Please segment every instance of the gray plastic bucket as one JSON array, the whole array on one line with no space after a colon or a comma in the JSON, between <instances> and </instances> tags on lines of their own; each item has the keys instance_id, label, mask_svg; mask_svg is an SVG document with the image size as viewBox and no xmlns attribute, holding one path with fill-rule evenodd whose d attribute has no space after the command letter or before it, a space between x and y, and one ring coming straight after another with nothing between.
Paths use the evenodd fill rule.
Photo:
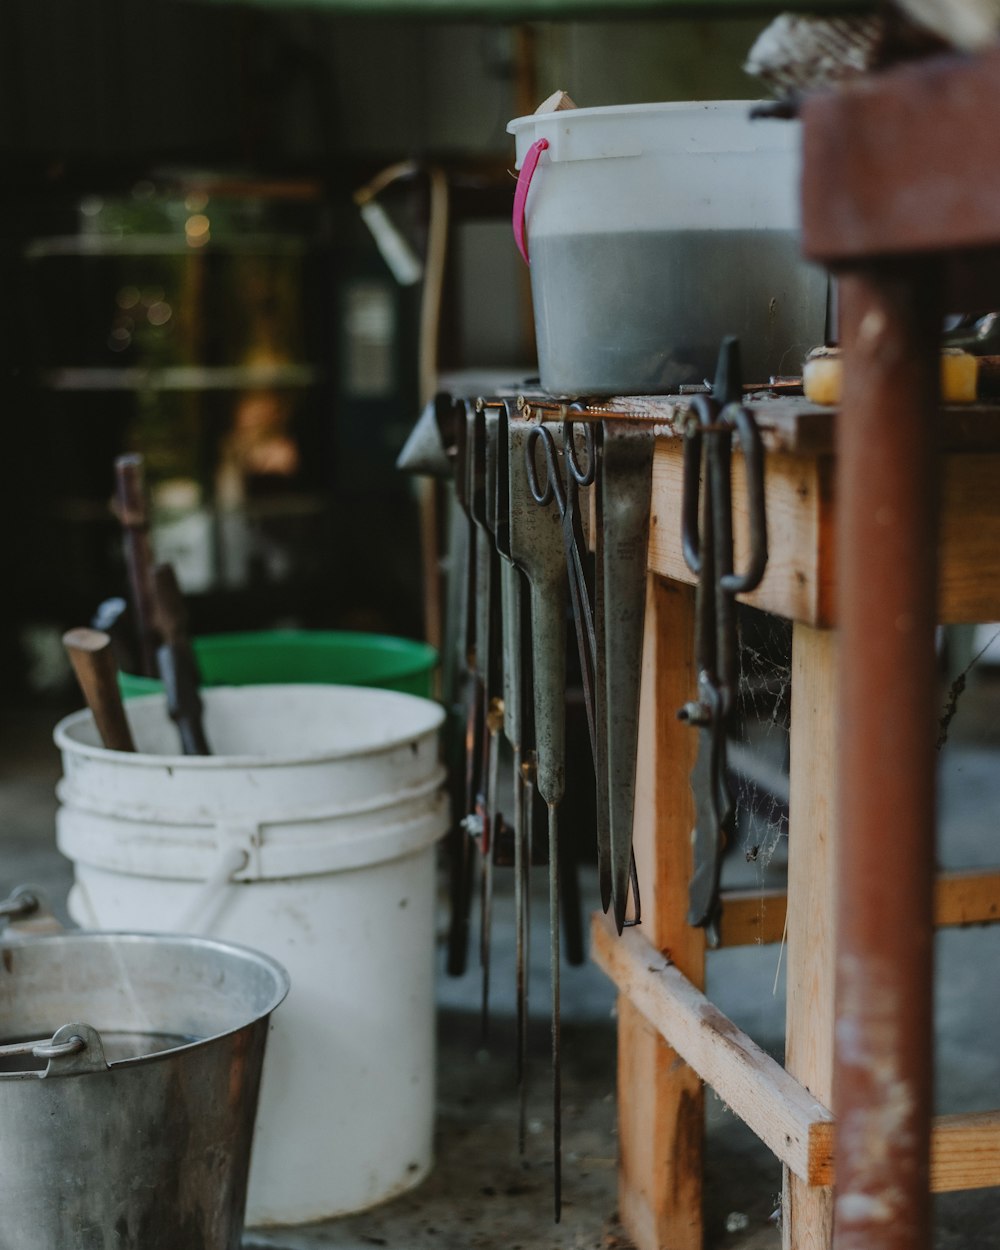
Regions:
<instances>
[{"instance_id":1,"label":"gray plastic bucket","mask_svg":"<svg viewBox=\"0 0 1000 1250\"><path fill-rule=\"evenodd\" d=\"M0 947L0 1017L5 1048L32 1038L43 1043L26 1054L0 1056L0 1248L13 1250L238 1250L241 1239L250 1150L269 1015L288 993L288 976L276 962L249 949L208 939L145 934L73 933L4 942Z\"/></svg>"}]
</instances>

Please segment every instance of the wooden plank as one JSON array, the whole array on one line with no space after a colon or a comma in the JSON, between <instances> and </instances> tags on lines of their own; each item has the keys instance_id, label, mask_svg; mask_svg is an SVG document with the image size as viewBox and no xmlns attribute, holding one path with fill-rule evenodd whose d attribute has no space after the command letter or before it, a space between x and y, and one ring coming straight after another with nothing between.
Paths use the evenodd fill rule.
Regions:
<instances>
[{"instance_id":1,"label":"wooden plank","mask_svg":"<svg viewBox=\"0 0 1000 1250\"><path fill-rule=\"evenodd\" d=\"M957 1190L1000 1186L1000 1111L984 1112L936 1117L933 1124L931 1143L931 1192L949 1192Z\"/></svg>"},{"instance_id":2,"label":"wooden plank","mask_svg":"<svg viewBox=\"0 0 1000 1250\"><path fill-rule=\"evenodd\" d=\"M1000 102L1000 50L991 49L977 56L928 58L857 79L836 92L814 92L803 104L802 242L805 255L825 263L872 256L994 246L1000 241L1000 225L994 208L1000 195L1000 134L994 122Z\"/></svg>"},{"instance_id":3,"label":"wooden plank","mask_svg":"<svg viewBox=\"0 0 1000 1250\"><path fill-rule=\"evenodd\" d=\"M618 987L621 1003L637 1013L698 1073L791 1171L811 1188L828 1190L835 1178L833 1115L810 1092L747 1036L634 928L618 937L607 918L596 914L592 917L591 948L593 959ZM1000 1110L936 1117L932 1132L931 1187L934 1192L1000 1186ZM638 1110L652 1131L660 1128L649 1089ZM694 1228L675 1228L659 1245L693 1244ZM643 1239L635 1244L647 1247L655 1227L648 1217L636 1226ZM670 1189L669 1171L659 1178L664 1191ZM641 1051L633 1051L625 1062L645 1058ZM673 1139L682 1150L688 1148L686 1139ZM670 1052L666 1049L657 1056L662 1063ZM811 1243L800 1239L795 1250Z\"/></svg>"},{"instance_id":4,"label":"wooden plank","mask_svg":"<svg viewBox=\"0 0 1000 1250\"><path fill-rule=\"evenodd\" d=\"M931 1144L930 1189L936 1193L1000 1186L1000 1110L938 1116L932 1121ZM832 1151L821 1160L817 1160L813 1173L816 1183L825 1187L833 1185L835 1178L835 1158Z\"/></svg>"},{"instance_id":5,"label":"wooden plank","mask_svg":"<svg viewBox=\"0 0 1000 1250\"><path fill-rule=\"evenodd\" d=\"M722 908L720 922L720 947L751 945L764 945L780 942L784 935L787 895L784 889L777 888L765 890L724 890L721 895Z\"/></svg>"},{"instance_id":6,"label":"wooden plank","mask_svg":"<svg viewBox=\"0 0 1000 1250\"><path fill-rule=\"evenodd\" d=\"M831 460L768 454L765 467L769 556L767 570L759 589L743 597L746 602L780 616L819 625L833 624L833 581L832 528L833 478ZM649 561L651 570L684 583L695 581L684 560L681 545L683 445L677 440L660 439L654 454ZM738 568L744 551L748 512L745 480L739 469L740 457L736 455L733 479L733 514Z\"/></svg>"},{"instance_id":7,"label":"wooden plank","mask_svg":"<svg viewBox=\"0 0 1000 1250\"><path fill-rule=\"evenodd\" d=\"M636 929L626 930L620 938L604 917L594 915L591 933L591 956L628 1000L776 1155L807 1182L828 1174L833 1143L833 1117L775 1060L753 1042Z\"/></svg>"},{"instance_id":8,"label":"wooden plank","mask_svg":"<svg viewBox=\"0 0 1000 1250\"><path fill-rule=\"evenodd\" d=\"M935 885L935 923L937 927L950 927L971 924L986 924L1000 921L1000 869L968 869L947 871L940 874Z\"/></svg>"},{"instance_id":9,"label":"wooden plank","mask_svg":"<svg viewBox=\"0 0 1000 1250\"><path fill-rule=\"evenodd\" d=\"M772 454L767 457L765 474L767 503L769 558L766 574L758 590L744 597L748 603L785 618L824 628L834 625L834 551L835 467L832 459ZM939 557L940 577L940 618L943 623L1000 620L1000 495L995 485L1000 478L1000 453L957 454L942 458L942 502ZM651 571L690 584L695 580L684 561L681 545L681 520L683 445L678 439L659 439L654 456L649 563ZM738 567L747 528L746 491L738 454L734 457L733 508Z\"/></svg>"},{"instance_id":10,"label":"wooden plank","mask_svg":"<svg viewBox=\"0 0 1000 1250\"><path fill-rule=\"evenodd\" d=\"M827 405L819 405L799 396L780 396L765 391L745 395L745 402L751 409L767 453L814 458L833 454L837 409ZM993 398L996 386L995 374L984 377L982 360L980 392L985 397L977 403L955 404L942 408L936 420L937 445L942 452L1000 452L1000 408ZM682 439L692 410L690 396L617 396L604 401L592 401L573 413L574 421L622 420L651 424L660 438ZM559 421L565 406L543 395L524 395L529 411L542 420Z\"/></svg>"},{"instance_id":11,"label":"wooden plank","mask_svg":"<svg viewBox=\"0 0 1000 1250\"><path fill-rule=\"evenodd\" d=\"M833 797L835 792L836 634L798 623L793 627L789 829L798 830L789 842L786 977L787 981L785 1067L823 1107L833 1107L834 997L836 938L834 930L835 836ZM831 1188L812 1186L786 1163L782 1199L782 1236L784 1250L829 1250L833 1227L833 1194Z\"/></svg>"},{"instance_id":12,"label":"wooden plank","mask_svg":"<svg viewBox=\"0 0 1000 1250\"><path fill-rule=\"evenodd\" d=\"M997 489L1000 454L950 455L944 459L939 554L940 584L940 617L943 622L987 621L1000 618L1000 493Z\"/></svg>"},{"instance_id":13,"label":"wooden plank","mask_svg":"<svg viewBox=\"0 0 1000 1250\"><path fill-rule=\"evenodd\" d=\"M644 934L659 948L667 949L692 984L704 985L705 946L703 933L686 925L687 885L690 876L693 811L689 782L698 737L674 714L695 689L692 588L649 578L643 662L634 846L641 896ZM618 1011L619 1204L621 1219L639 1250L702 1250L702 1143L704 1131L704 1094L699 1075L689 1068L629 1000L620 996Z\"/></svg>"},{"instance_id":14,"label":"wooden plank","mask_svg":"<svg viewBox=\"0 0 1000 1250\"><path fill-rule=\"evenodd\" d=\"M1000 923L1000 869L965 869L941 872L935 884L935 927L941 928ZM760 891L742 889L725 891L721 894L723 907L720 931L720 946L762 945L781 941L784 935L787 895L785 889L776 888Z\"/></svg>"}]
</instances>

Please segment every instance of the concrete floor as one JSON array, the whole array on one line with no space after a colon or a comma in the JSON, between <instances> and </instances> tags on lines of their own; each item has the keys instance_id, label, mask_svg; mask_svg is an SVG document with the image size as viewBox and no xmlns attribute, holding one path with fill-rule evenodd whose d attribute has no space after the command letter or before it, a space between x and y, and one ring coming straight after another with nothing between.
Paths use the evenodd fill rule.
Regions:
<instances>
[{"instance_id":1,"label":"concrete floor","mask_svg":"<svg viewBox=\"0 0 1000 1250\"><path fill-rule=\"evenodd\" d=\"M418 1189L371 1211L311 1228L246 1234L245 1250L359 1250L373 1246L451 1250L494 1247L510 1250L626 1250L630 1245L616 1219L615 1060L614 995L595 967L566 968L563 978L564 1128L564 1202L562 1223L552 1224L545 897L540 875L534 901L527 1151L522 1160L516 1149L517 1099L514 1074L512 902L501 873L494 943L493 1012L488 1043L480 1034L478 973L439 981L439 1112L435 1171ZM943 1111L1000 1107L1000 928L942 932L938 939L938 1102ZM0 891L25 881L46 889L62 916L71 870L53 846L54 784L60 772L50 730L65 707L53 705L7 710L0 723ZM942 863L957 867L1000 862L1000 680L975 673L941 758ZM707 1250L777 1250L781 1235L773 1217L778 1201L781 1168L735 1116L709 1095L706 1179ZM784 1003L777 947L715 952L709 959L709 993L731 1017L774 1055L781 1057ZM971 1250L1000 1244L1000 1189L945 1196L937 1202L934 1250ZM729 869L764 885L783 879L783 846L767 863L748 866L736 855ZM585 873L586 907L594 905L593 873Z\"/></svg>"}]
</instances>

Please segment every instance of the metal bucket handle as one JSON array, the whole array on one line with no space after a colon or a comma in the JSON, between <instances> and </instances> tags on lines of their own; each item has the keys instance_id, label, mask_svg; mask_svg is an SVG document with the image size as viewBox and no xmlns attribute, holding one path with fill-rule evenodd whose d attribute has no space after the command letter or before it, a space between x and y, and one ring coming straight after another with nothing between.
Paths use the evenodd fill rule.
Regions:
<instances>
[{"instance_id":1,"label":"metal bucket handle","mask_svg":"<svg viewBox=\"0 0 1000 1250\"><path fill-rule=\"evenodd\" d=\"M38 1074L41 1078L73 1075L107 1070L108 1066L101 1037L96 1029L84 1023L72 1023L61 1026L55 1031L50 1039L43 1039L0 1046L0 1059L24 1056L48 1060L46 1071Z\"/></svg>"},{"instance_id":2,"label":"metal bucket handle","mask_svg":"<svg viewBox=\"0 0 1000 1250\"><path fill-rule=\"evenodd\" d=\"M48 1061L45 1071L38 1074L42 1078L73 1075L107 1070L108 1066L101 1036L97 1030L85 1023L70 1023L59 1027L49 1039L39 1039L0 1047L0 1058L28 1056ZM18 886L8 897L0 902L0 925L16 926L25 921L28 931L39 933L62 931L62 927L56 919L44 894L32 887Z\"/></svg>"},{"instance_id":3,"label":"metal bucket handle","mask_svg":"<svg viewBox=\"0 0 1000 1250\"><path fill-rule=\"evenodd\" d=\"M63 927L55 916L45 893L33 887L22 885L15 888L7 898L0 901L0 930L7 929L10 935L19 938L42 934L63 932Z\"/></svg>"}]
</instances>

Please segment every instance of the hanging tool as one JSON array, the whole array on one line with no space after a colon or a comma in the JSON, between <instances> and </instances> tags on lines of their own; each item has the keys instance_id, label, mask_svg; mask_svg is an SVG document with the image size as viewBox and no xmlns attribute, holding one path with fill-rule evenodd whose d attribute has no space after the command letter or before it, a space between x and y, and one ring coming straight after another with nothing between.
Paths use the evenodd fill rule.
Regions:
<instances>
[{"instance_id":1,"label":"hanging tool","mask_svg":"<svg viewBox=\"0 0 1000 1250\"><path fill-rule=\"evenodd\" d=\"M510 504L510 557L526 575L529 584L535 748L535 785L547 805L549 859L550 967L552 1019L553 1173L554 1214L557 1223L561 1216L561 1090L560 1021L560 895L558 806L565 794L565 756L566 618L567 568L559 512L553 505L555 494L539 503L529 477L529 461L538 428L519 415L508 414L508 457Z\"/></svg>"},{"instance_id":2,"label":"hanging tool","mask_svg":"<svg viewBox=\"0 0 1000 1250\"><path fill-rule=\"evenodd\" d=\"M595 607L597 648L596 681L597 730L605 742L605 764L598 776L598 804L607 803L609 871L602 874L606 889L608 876L615 923L619 934L625 926L629 886L633 896L633 924L640 923L641 907L632 846L639 717L640 679L644 627L654 434L649 426L603 421L596 503L596 545L597 585ZM601 766L595 753L595 770ZM602 892L604 910L609 906Z\"/></svg>"},{"instance_id":3,"label":"hanging tool","mask_svg":"<svg viewBox=\"0 0 1000 1250\"><path fill-rule=\"evenodd\" d=\"M199 691L200 679L196 658L187 633L187 613L173 566L167 562L156 566L154 573L155 617L159 634L163 640L156 653L158 669L166 693L168 713L178 728L184 755L210 755L211 751L203 727L203 706Z\"/></svg>"},{"instance_id":4,"label":"hanging tool","mask_svg":"<svg viewBox=\"0 0 1000 1250\"><path fill-rule=\"evenodd\" d=\"M66 632L62 640L104 746L111 750L134 752L135 746L121 697L111 639L107 633L81 626Z\"/></svg>"},{"instance_id":5,"label":"hanging tool","mask_svg":"<svg viewBox=\"0 0 1000 1250\"><path fill-rule=\"evenodd\" d=\"M474 524L470 512L471 445L468 406L461 402L454 404L455 462L454 484L459 522L452 546L457 559L453 574L459 588L455 650L461 658L454 682L457 705L455 714L463 727L460 741L456 734L456 750L451 769L452 789L450 847L450 918L446 969L449 976L462 976L466 969L471 902L475 800L479 789L481 759L482 699L475 666L476 544Z\"/></svg>"},{"instance_id":6,"label":"hanging tool","mask_svg":"<svg viewBox=\"0 0 1000 1250\"><path fill-rule=\"evenodd\" d=\"M556 438L548 425L532 427L528 482L537 503L555 502L559 512L586 703L596 786L596 822L599 886L603 910L612 906L619 933L625 925L630 885L634 903L633 924L638 922L641 911L631 843L638 736L639 677L645 604L646 560L652 481L653 431L648 427L616 422L583 423L583 461L575 443L575 405L565 409L561 438L566 484L560 476ZM596 482L596 575L591 580L578 490ZM540 482L534 448L540 442L544 450L546 481Z\"/></svg>"},{"instance_id":7,"label":"hanging tool","mask_svg":"<svg viewBox=\"0 0 1000 1250\"><path fill-rule=\"evenodd\" d=\"M516 404L511 399L498 407L496 431L496 546L501 559L500 573L503 628L502 669L504 714L503 731L512 751L515 928L516 1032L515 1042L518 1097L518 1149L523 1156L526 1146L528 981L527 972L530 948L530 884L534 795L534 755L529 592L522 569L513 560L511 540L510 421L517 416Z\"/></svg>"},{"instance_id":8,"label":"hanging tool","mask_svg":"<svg viewBox=\"0 0 1000 1250\"><path fill-rule=\"evenodd\" d=\"M123 528L125 560L130 588L133 617L135 624L139 666L143 676L157 676L156 649L158 642L154 612L153 557L149 533L149 513L146 495L143 456L135 454L119 456L115 461L116 488L113 508Z\"/></svg>"},{"instance_id":9,"label":"hanging tool","mask_svg":"<svg viewBox=\"0 0 1000 1250\"><path fill-rule=\"evenodd\" d=\"M499 740L503 724L500 565L494 534L496 526L496 414L494 409L488 427L486 407L482 400L468 406L470 474L469 514L475 526L476 557L475 668L481 693L483 758L481 788L476 795L476 822L481 860L480 962L482 973L482 1020L484 1037L488 1029L493 880L496 836Z\"/></svg>"},{"instance_id":10,"label":"hanging tool","mask_svg":"<svg viewBox=\"0 0 1000 1250\"><path fill-rule=\"evenodd\" d=\"M689 924L705 927L710 946L718 945L719 883L723 853L734 826L734 805L727 778L727 731L734 707L738 679L737 630L734 595L754 589L762 580L767 562L763 445L752 413L738 402L741 395L738 340L724 339L712 394L691 397L692 417L686 431L683 474L682 543L686 564L698 577L695 623L698 676L697 698L680 709L678 716L699 729L699 751L691 779L697 817L693 833L694 867L689 890ZM746 570L734 572L731 479L731 449L734 432L739 438L746 473L749 519L749 549Z\"/></svg>"}]
</instances>

